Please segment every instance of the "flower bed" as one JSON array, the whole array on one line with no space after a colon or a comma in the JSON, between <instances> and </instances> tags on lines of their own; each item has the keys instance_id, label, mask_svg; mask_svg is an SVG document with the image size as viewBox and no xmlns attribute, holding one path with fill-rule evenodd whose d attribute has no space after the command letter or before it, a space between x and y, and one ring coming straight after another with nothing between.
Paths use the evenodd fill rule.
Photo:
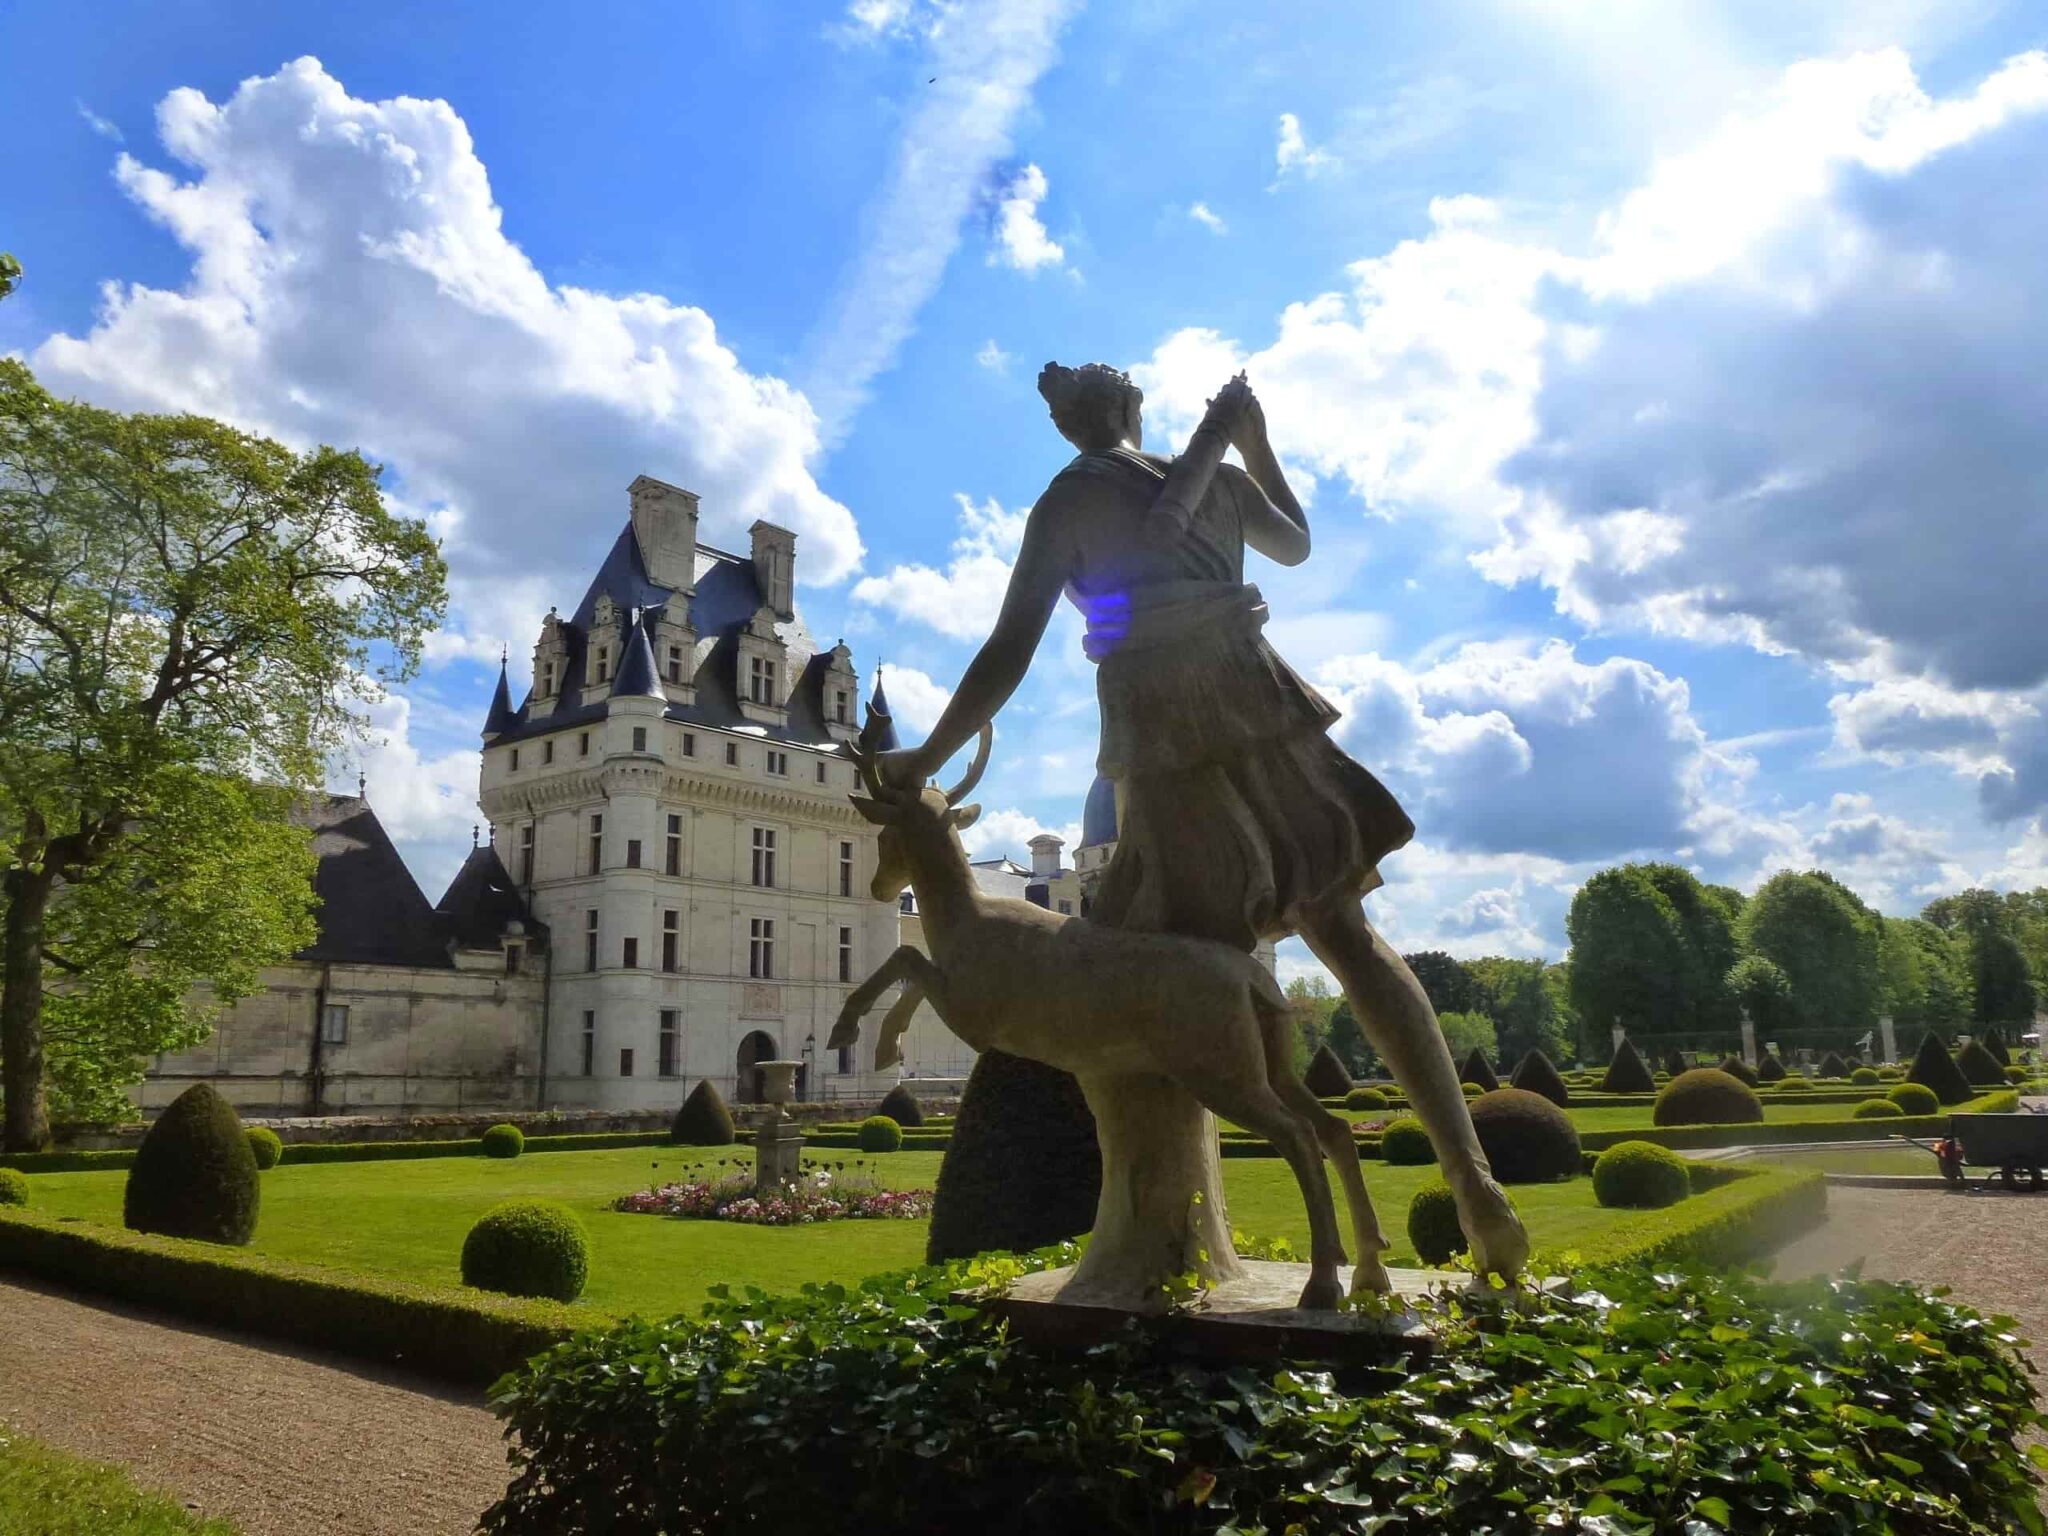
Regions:
<instances>
[{"instance_id":1,"label":"flower bed","mask_svg":"<svg viewBox=\"0 0 2048 1536\"><path fill-rule=\"evenodd\" d=\"M845 1219L924 1219L931 1215L933 1191L885 1189L863 1162L828 1164L805 1161L799 1179L765 1194L758 1193L745 1163L722 1159L716 1164L685 1168L682 1179L620 1197L611 1208L623 1213L661 1215L685 1219L728 1221L754 1225L789 1226Z\"/></svg>"}]
</instances>

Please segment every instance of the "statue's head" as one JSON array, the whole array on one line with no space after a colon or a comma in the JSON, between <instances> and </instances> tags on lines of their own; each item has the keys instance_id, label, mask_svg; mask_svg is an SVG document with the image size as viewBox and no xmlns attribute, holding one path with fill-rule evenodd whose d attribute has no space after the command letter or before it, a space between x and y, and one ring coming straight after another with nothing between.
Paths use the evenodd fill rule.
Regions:
<instances>
[{"instance_id":1,"label":"statue's head","mask_svg":"<svg viewBox=\"0 0 2048 1536\"><path fill-rule=\"evenodd\" d=\"M1049 405L1053 422L1064 437L1082 452L1099 452L1125 443L1134 448L1142 446L1141 408L1144 395L1128 375L1105 364L1090 363L1074 369L1048 362L1039 376L1038 389Z\"/></svg>"},{"instance_id":2,"label":"statue's head","mask_svg":"<svg viewBox=\"0 0 2048 1536\"><path fill-rule=\"evenodd\" d=\"M914 788L893 786L883 781L878 768L881 718L870 707L868 723L849 750L867 794L849 797L859 815L879 828L876 869L870 892L876 901L894 901L912 881L920 851L927 860L935 854L953 858L964 868L967 858L958 834L975 823L981 807L961 802L979 780L988 762L993 736L992 726L981 726L973 760L964 778L949 791L932 784Z\"/></svg>"}]
</instances>

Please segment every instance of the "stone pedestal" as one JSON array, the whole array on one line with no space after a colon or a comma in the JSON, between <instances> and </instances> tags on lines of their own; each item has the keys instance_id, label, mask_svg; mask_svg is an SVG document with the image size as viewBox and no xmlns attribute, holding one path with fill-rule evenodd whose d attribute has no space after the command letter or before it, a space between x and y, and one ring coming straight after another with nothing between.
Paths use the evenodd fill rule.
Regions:
<instances>
[{"instance_id":1,"label":"stone pedestal","mask_svg":"<svg viewBox=\"0 0 2048 1536\"><path fill-rule=\"evenodd\" d=\"M1745 1009L1740 1018L1741 1053L1742 1061L1754 1068L1759 1062L1755 1026Z\"/></svg>"},{"instance_id":2,"label":"stone pedestal","mask_svg":"<svg viewBox=\"0 0 2048 1536\"><path fill-rule=\"evenodd\" d=\"M1881 1062L1886 1065L1897 1064L1898 1054L1894 1024L1891 1016L1885 1015L1878 1019Z\"/></svg>"},{"instance_id":3,"label":"stone pedestal","mask_svg":"<svg viewBox=\"0 0 2048 1536\"><path fill-rule=\"evenodd\" d=\"M793 1183L799 1177L804 1141L802 1127L787 1119L769 1121L760 1127L755 1135L756 1163L755 1188L759 1193L778 1185Z\"/></svg>"}]
</instances>

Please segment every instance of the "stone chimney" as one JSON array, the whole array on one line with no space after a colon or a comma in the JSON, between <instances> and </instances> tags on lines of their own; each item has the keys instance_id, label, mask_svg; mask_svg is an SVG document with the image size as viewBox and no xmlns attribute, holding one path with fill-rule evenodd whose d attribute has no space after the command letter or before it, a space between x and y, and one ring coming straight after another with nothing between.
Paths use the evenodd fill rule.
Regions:
<instances>
[{"instance_id":1,"label":"stone chimney","mask_svg":"<svg viewBox=\"0 0 2048 1536\"><path fill-rule=\"evenodd\" d=\"M631 483L629 494L633 531L650 579L661 586L686 592L693 591L699 498L693 493L642 474Z\"/></svg>"},{"instance_id":2,"label":"stone chimney","mask_svg":"<svg viewBox=\"0 0 2048 1536\"><path fill-rule=\"evenodd\" d=\"M764 521L756 521L751 528L751 556L759 588L766 606L782 619L793 618L793 572L795 533Z\"/></svg>"},{"instance_id":3,"label":"stone chimney","mask_svg":"<svg viewBox=\"0 0 2048 1536\"><path fill-rule=\"evenodd\" d=\"M1056 835L1043 832L1029 840L1028 844L1031 854L1031 872L1034 879L1048 879L1058 877L1062 868L1063 839Z\"/></svg>"}]
</instances>

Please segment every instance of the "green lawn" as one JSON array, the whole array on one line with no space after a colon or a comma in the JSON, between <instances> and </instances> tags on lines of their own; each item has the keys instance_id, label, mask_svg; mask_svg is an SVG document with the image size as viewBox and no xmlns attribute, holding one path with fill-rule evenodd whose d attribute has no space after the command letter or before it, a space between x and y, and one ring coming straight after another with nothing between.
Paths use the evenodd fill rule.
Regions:
<instances>
[{"instance_id":1,"label":"green lawn","mask_svg":"<svg viewBox=\"0 0 2048 1536\"><path fill-rule=\"evenodd\" d=\"M768 1228L613 1213L605 1205L619 1194L647 1184L654 1161L666 1181L690 1161L672 1150L631 1149L541 1154L503 1161L473 1157L281 1166L263 1175L263 1204L254 1249L279 1256L450 1285L459 1284L458 1257L465 1230L488 1205L512 1196L553 1198L571 1206L589 1227L593 1252L585 1303L612 1313L662 1315L694 1308L716 1282L786 1293L814 1279L846 1281L922 1263L926 1231L924 1221L845 1221L806 1227ZM1623 1235L1633 1215L1599 1208L1584 1178L1560 1185L1522 1186L1512 1192L1540 1250L1597 1252L1603 1239ZM1224 1164L1230 1215L1236 1229L1258 1237L1284 1237L1305 1253L1309 1234L1296 1187L1279 1159L1232 1159ZM32 1175L32 1209L118 1226L124 1171ZM1374 1165L1365 1172L1397 1263L1415 1263L1404 1232L1408 1200L1437 1170ZM865 1158L891 1187L928 1187L936 1180L939 1153L903 1152Z\"/></svg>"},{"instance_id":2,"label":"green lawn","mask_svg":"<svg viewBox=\"0 0 2048 1536\"><path fill-rule=\"evenodd\" d=\"M172 1500L139 1489L121 1468L75 1458L42 1445L0 1432L0 1531L12 1536L238 1536L236 1528L223 1521L198 1519Z\"/></svg>"},{"instance_id":3,"label":"green lawn","mask_svg":"<svg viewBox=\"0 0 2048 1536\"><path fill-rule=\"evenodd\" d=\"M1568 1107L1567 1114L1581 1132L1651 1128L1654 1124L1654 1106L1647 1103L1640 1105ZM1853 1118L1854 1103L1816 1103L1789 1099L1765 1100L1765 1123L1791 1121L1846 1121ZM1398 1112L1346 1110L1345 1114L1353 1121L1385 1119Z\"/></svg>"},{"instance_id":4,"label":"green lawn","mask_svg":"<svg viewBox=\"0 0 2048 1536\"><path fill-rule=\"evenodd\" d=\"M1896 1144L1874 1144L1868 1147L1846 1148L1820 1147L1776 1150L1769 1154L1769 1161L1780 1166L1833 1173L1856 1174L1937 1176L1939 1168L1933 1156L1920 1148Z\"/></svg>"}]
</instances>

